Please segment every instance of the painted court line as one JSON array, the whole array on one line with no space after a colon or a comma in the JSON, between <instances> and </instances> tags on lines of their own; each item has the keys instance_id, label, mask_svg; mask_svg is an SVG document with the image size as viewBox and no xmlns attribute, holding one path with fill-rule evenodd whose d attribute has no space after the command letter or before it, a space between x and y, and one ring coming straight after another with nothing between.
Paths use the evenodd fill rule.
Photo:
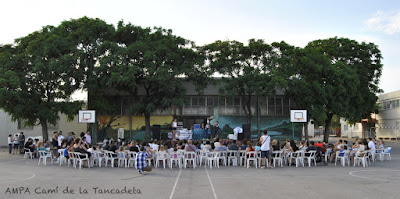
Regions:
<instances>
[{"instance_id":1,"label":"painted court line","mask_svg":"<svg viewBox=\"0 0 400 199\"><path fill-rule=\"evenodd\" d=\"M173 196L178 182L178 181L181 174L182 170L181 168L177 177L173 188L170 196L169 199L172 199Z\"/></svg>"},{"instance_id":2,"label":"painted court line","mask_svg":"<svg viewBox=\"0 0 400 199\"><path fill-rule=\"evenodd\" d=\"M209 180L213 193L215 199L217 199L217 196L213 185L209 174L206 166L205 169L205 170L207 174Z\"/></svg>"},{"instance_id":3,"label":"painted court line","mask_svg":"<svg viewBox=\"0 0 400 199\"><path fill-rule=\"evenodd\" d=\"M399 172L400 170L361 170L359 171L355 171L349 172L350 175L354 177L370 180L382 181L391 182L400 182L400 181L392 180L383 179L377 178L373 178L365 177L353 174L359 172L380 172L384 171L384 172L388 171L397 172L395 171Z\"/></svg>"}]
</instances>

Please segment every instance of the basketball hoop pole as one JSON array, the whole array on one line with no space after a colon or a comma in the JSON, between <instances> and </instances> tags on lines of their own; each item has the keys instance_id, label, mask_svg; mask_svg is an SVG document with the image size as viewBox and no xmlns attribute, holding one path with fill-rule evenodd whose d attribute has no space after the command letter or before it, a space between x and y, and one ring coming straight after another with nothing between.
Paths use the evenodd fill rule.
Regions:
<instances>
[{"instance_id":1,"label":"basketball hoop pole","mask_svg":"<svg viewBox=\"0 0 400 199\"><path fill-rule=\"evenodd\" d=\"M292 140L294 140L294 123L292 121Z\"/></svg>"}]
</instances>

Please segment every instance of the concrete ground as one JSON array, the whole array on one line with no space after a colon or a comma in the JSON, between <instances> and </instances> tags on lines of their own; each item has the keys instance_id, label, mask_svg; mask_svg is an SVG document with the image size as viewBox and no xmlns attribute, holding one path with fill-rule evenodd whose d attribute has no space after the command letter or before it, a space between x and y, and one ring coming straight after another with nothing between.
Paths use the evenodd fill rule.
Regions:
<instances>
[{"instance_id":1,"label":"concrete ground","mask_svg":"<svg viewBox=\"0 0 400 199\"><path fill-rule=\"evenodd\" d=\"M121 198L180 198L184 199L195 198L294 198L330 198L334 199L341 198L363 199L370 198L399 198L400 192L400 142L387 142L386 146L393 146L392 161L376 162L366 168L349 166L344 167L330 163L326 166L320 165L316 167L288 167L269 169L235 167L205 168L204 166L179 170L178 168L155 169L147 175L138 174L136 170L131 168L89 168L75 169L65 165L61 166L57 164L44 166L38 166L38 159L23 159L21 154L9 156L5 149L0 149L0 198ZM117 190L124 193L115 193ZM113 193L103 193L109 191Z\"/></svg>"}]
</instances>

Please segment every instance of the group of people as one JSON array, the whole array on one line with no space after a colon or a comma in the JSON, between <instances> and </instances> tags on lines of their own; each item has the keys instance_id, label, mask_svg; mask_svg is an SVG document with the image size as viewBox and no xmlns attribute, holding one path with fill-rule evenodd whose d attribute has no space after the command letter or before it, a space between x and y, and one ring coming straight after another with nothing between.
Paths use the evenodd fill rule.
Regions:
<instances>
[{"instance_id":1,"label":"group of people","mask_svg":"<svg viewBox=\"0 0 400 199\"><path fill-rule=\"evenodd\" d=\"M338 140L334 145L333 150L336 151L334 152L339 151L339 155L344 155L344 150L350 150L349 155L351 163L352 162L354 162L354 157L355 157L357 153L361 153L367 151L365 150L370 150L372 154L373 158L375 155L375 153L377 149L384 150L385 148L384 141L379 141L378 143L375 139L369 138L365 139L357 139L353 145L349 145L349 144L347 140ZM336 153L333 154L336 155Z\"/></svg>"},{"instance_id":2,"label":"group of people","mask_svg":"<svg viewBox=\"0 0 400 199\"><path fill-rule=\"evenodd\" d=\"M18 133L20 134L15 134L14 136L11 134L9 134L8 138L9 152L10 156L12 154L18 154L23 153L23 149L25 145L25 136L23 132Z\"/></svg>"}]
</instances>

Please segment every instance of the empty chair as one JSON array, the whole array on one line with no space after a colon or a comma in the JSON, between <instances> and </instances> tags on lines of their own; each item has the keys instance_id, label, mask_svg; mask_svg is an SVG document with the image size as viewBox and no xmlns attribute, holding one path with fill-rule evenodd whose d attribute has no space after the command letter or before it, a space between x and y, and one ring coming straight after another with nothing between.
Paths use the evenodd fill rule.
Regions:
<instances>
[{"instance_id":1,"label":"empty chair","mask_svg":"<svg viewBox=\"0 0 400 199\"><path fill-rule=\"evenodd\" d=\"M218 154L219 152L218 161L218 165L220 161L222 161L225 167L226 165L227 167L227 152L225 151L219 151Z\"/></svg>"},{"instance_id":2,"label":"empty chair","mask_svg":"<svg viewBox=\"0 0 400 199\"><path fill-rule=\"evenodd\" d=\"M283 160L282 156L283 152L282 150L278 151L273 151L273 158L272 156L273 164L274 168L275 166L276 163L282 167L283 167Z\"/></svg>"},{"instance_id":3,"label":"empty chair","mask_svg":"<svg viewBox=\"0 0 400 199\"><path fill-rule=\"evenodd\" d=\"M196 152L186 152L185 151L183 161L185 170L186 168L188 163L192 163L193 165L194 170L196 166Z\"/></svg>"},{"instance_id":4,"label":"empty chair","mask_svg":"<svg viewBox=\"0 0 400 199\"><path fill-rule=\"evenodd\" d=\"M94 164L97 164L100 168L101 166L101 164L102 162L106 163L106 159L104 155L105 154L100 151L95 151L91 154L93 155L92 166L93 168Z\"/></svg>"},{"instance_id":5,"label":"empty chair","mask_svg":"<svg viewBox=\"0 0 400 199\"><path fill-rule=\"evenodd\" d=\"M245 159L246 161L246 157L245 150L238 150L238 156L239 166L243 166L241 165L245 166L246 164Z\"/></svg>"}]
</instances>

